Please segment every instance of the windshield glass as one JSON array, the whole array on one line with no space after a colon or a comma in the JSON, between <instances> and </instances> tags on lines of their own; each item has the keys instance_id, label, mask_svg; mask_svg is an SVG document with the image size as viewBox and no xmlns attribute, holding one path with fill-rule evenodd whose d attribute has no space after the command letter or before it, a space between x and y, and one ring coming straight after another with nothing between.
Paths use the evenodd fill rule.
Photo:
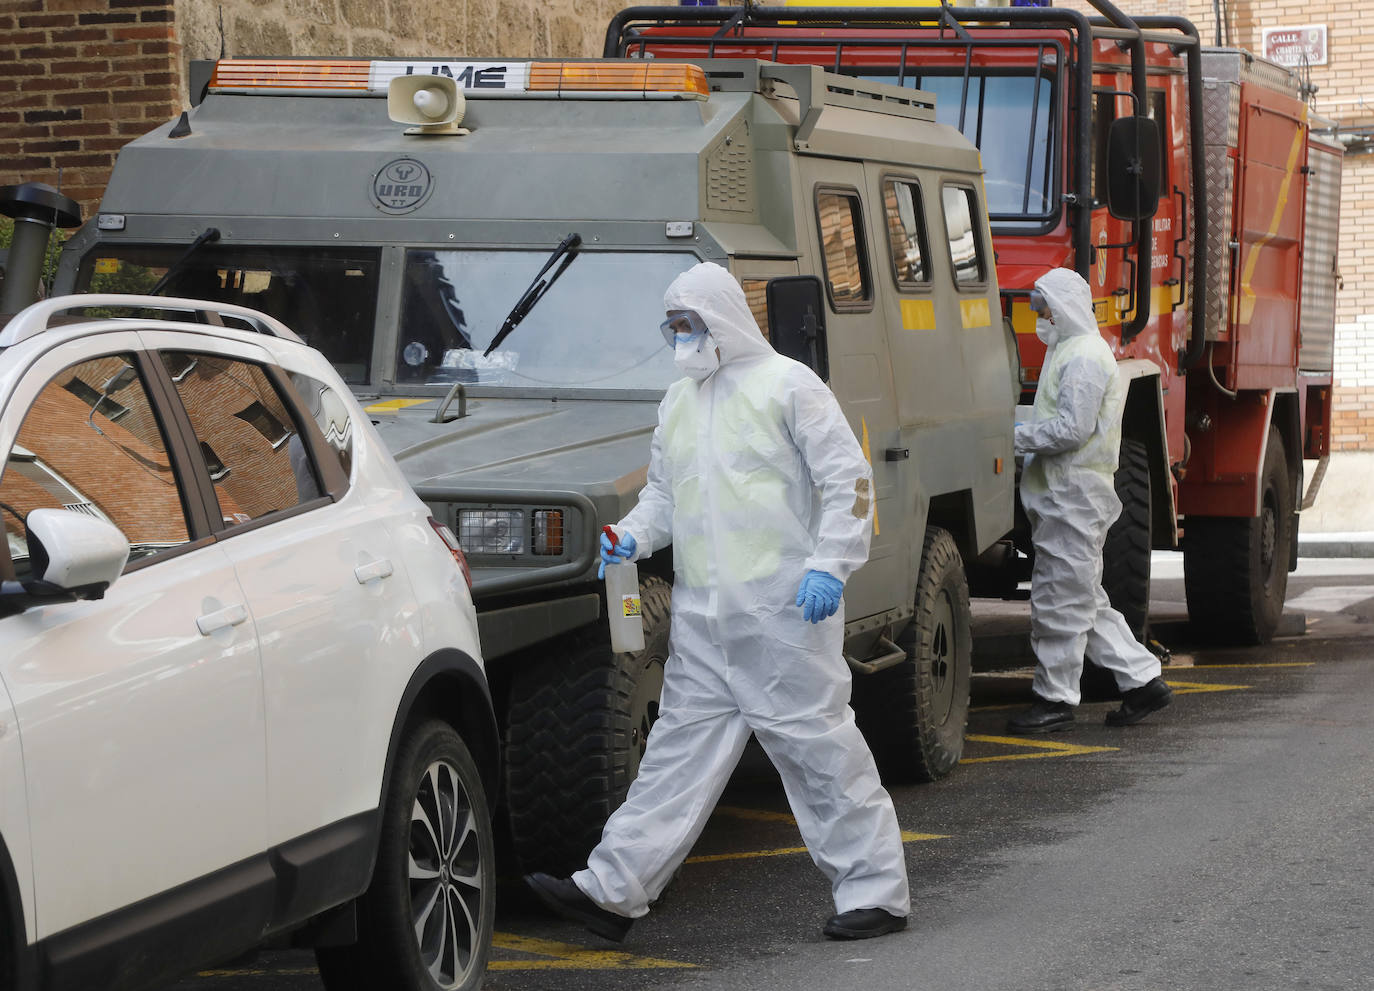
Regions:
<instances>
[{"instance_id":1,"label":"windshield glass","mask_svg":"<svg viewBox=\"0 0 1374 991\"><path fill-rule=\"evenodd\" d=\"M412 250L407 252L395 381L415 385L447 385L454 382L524 388L664 389L679 375L657 329L664 317L663 294L670 282L698 260L689 253L605 252L581 251L565 273L502 344L488 357L481 356L548 257L549 250Z\"/></svg>"},{"instance_id":2,"label":"windshield glass","mask_svg":"<svg viewBox=\"0 0 1374 991\"><path fill-rule=\"evenodd\" d=\"M174 273L159 294L246 305L278 318L307 342L325 354L347 383L361 384L369 382L380 256L380 249L308 247L244 247L206 244L191 254ZM186 245L132 246L97 245L83 260L77 277L77 292L147 293L185 253ZM101 315L126 315L112 312Z\"/></svg>"},{"instance_id":3,"label":"windshield glass","mask_svg":"<svg viewBox=\"0 0 1374 991\"><path fill-rule=\"evenodd\" d=\"M1054 203L1054 173L1051 143L1055 126L1053 110L1053 76L1043 75L1037 80L1034 74L969 75L966 96L963 73L907 75L903 83L934 94L937 121L959 129L962 110L962 133L980 149L985 173L987 208L995 228L1039 228L1056 211ZM879 82L896 82L892 75L867 77Z\"/></svg>"}]
</instances>

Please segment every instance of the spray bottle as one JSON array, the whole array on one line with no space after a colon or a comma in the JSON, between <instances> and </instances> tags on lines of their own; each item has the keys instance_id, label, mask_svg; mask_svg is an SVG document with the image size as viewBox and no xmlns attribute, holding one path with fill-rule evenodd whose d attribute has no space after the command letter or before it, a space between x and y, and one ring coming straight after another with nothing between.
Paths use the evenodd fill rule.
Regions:
<instances>
[{"instance_id":1,"label":"spray bottle","mask_svg":"<svg viewBox=\"0 0 1374 991\"><path fill-rule=\"evenodd\" d=\"M633 562L605 564L605 576L612 650L617 653L641 651L645 645L643 630L642 609L637 567ZM602 531L608 536L613 548L618 544L618 538L611 526L605 526Z\"/></svg>"}]
</instances>

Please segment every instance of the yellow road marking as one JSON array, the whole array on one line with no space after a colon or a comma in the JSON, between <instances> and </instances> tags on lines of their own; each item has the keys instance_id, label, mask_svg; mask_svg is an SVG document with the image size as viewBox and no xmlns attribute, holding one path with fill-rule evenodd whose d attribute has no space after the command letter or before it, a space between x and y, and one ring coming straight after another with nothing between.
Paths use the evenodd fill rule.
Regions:
<instances>
[{"instance_id":1,"label":"yellow road marking","mask_svg":"<svg viewBox=\"0 0 1374 991\"><path fill-rule=\"evenodd\" d=\"M1187 694L1244 690L1253 687L1249 685L1225 684L1169 680L1167 683L1174 689L1175 694Z\"/></svg>"},{"instance_id":2,"label":"yellow road marking","mask_svg":"<svg viewBox=\"0 0 1374 991\"><path fill-rule=\"evenodd\" d=\"M1048 740L1035 740L1019 737L968 735L965 739L969 742L989 743L1030 748L1032 752L960 759L962 764L1032 759L1038 759L1114 751L1120 748L1112 747L1088 746L1062 743Z\"/></svg>"},{"instance_id":3,"label":"yellow road marking","mask_svg":"<svg viewBox=\"0 0 1374 991\"><path fill-rule=\"evenodd\" d=\"M201 971L196 973L196 978L226 978L272 976L307 976L319 974L317 968L312 967L304 968L258 969L218 969Z\"/></svg>"},{"instance_id":4,"label":"yellow road marking","mask_svg":"<svg viewBox=\"0 0 1374 991\"><path fill-rule=\"evenodd\" d=\"M1271 668L1302 667L1314 666L1315 662L1263 662L1246 664L1241 663L1233 664L1211 664L1189 665L1186 670L1217 669Z\"/></svg>"},{"instance_id":5,"label":"yellow road marking","mask_svg":"<svg viewBox=\"0 0 1374 991\"><path fill-rule=\"evenodd\" d=\"M683 969L696 968L696 964L649 957L642 957L618 951L594 950L560 942L499 932L493 934L492 948L548 958L521 960L491 960L488 965L488 970L553 970Z\"/></svg>"},{"instance_id":6,"label":"yellow road marking","mask_svg":"<svg viewBox=\"0 0 1374 991\"><path fill-rule=\"evenodd\" d=\"M809 852L803 845L765 850L703 855L688 858L685 863L705 863L795 855ZM738 807L718 806L713 814L733 818L761 822L784 823L795 826L795 818L788 813ZM901 831L902 842L921 842L950 838L946 835Z\"/></svg>"},{"instance_id":7,"label":"yellow road marking","mask_svg":"<svg viewBox=\"0 0 1374 991\"><path fill-rule=\"evenodd\" d=\"M393 399L371 404L364 408L366 413L388 413L434 401L430 399Z\"/></svg>"}]
</instances>

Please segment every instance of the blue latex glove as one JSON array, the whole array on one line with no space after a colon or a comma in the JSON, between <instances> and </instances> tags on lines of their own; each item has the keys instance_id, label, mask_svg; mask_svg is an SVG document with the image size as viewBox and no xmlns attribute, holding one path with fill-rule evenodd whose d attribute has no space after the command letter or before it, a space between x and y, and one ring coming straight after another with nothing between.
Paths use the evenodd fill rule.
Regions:
<instances>
[{"instance_id":1,"label":"blue latex glove","mask_svg":"<svg viewBox=\"0 0 1374 991\"><path fill-rule=\"evenodd\" d=\"M803 578L796 597L796 605L803 608L803 618L812 623L818 623L836 613L840 605L844 584L829 573L817 570L810 570Z\"/></svg>"},{"instance_id":2,"label":"blue latex glove","mask_svg":"<svg viewBox=\"0 0 1374 991\"><path fill-rule=\"evenodd\" d=\"M637 542L631 534L623 531L617 543L613 544L611 538L603 531L600 536L600 553L601 561L598 571L598 579L604 579L606 564L612 564L623 563L632 557L637 547Z\"/></svg>"}]
</instances>

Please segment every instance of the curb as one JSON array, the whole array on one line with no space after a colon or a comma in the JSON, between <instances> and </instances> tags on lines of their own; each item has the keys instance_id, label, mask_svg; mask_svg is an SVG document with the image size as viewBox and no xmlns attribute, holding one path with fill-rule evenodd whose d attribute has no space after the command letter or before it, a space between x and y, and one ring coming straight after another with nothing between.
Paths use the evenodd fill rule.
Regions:
<instances>
[{"instance_id":1,"label":"curb","mask_svg":"<svg viewBox=\"0 0 1374 991\"><path fill-rule=\"evenodd\" d=\"M1374 532L1334 532L1327 533L1299 535L1298 554L1299 558L1362 558L1374 557Z\"/></svg>"}]
</instances>

